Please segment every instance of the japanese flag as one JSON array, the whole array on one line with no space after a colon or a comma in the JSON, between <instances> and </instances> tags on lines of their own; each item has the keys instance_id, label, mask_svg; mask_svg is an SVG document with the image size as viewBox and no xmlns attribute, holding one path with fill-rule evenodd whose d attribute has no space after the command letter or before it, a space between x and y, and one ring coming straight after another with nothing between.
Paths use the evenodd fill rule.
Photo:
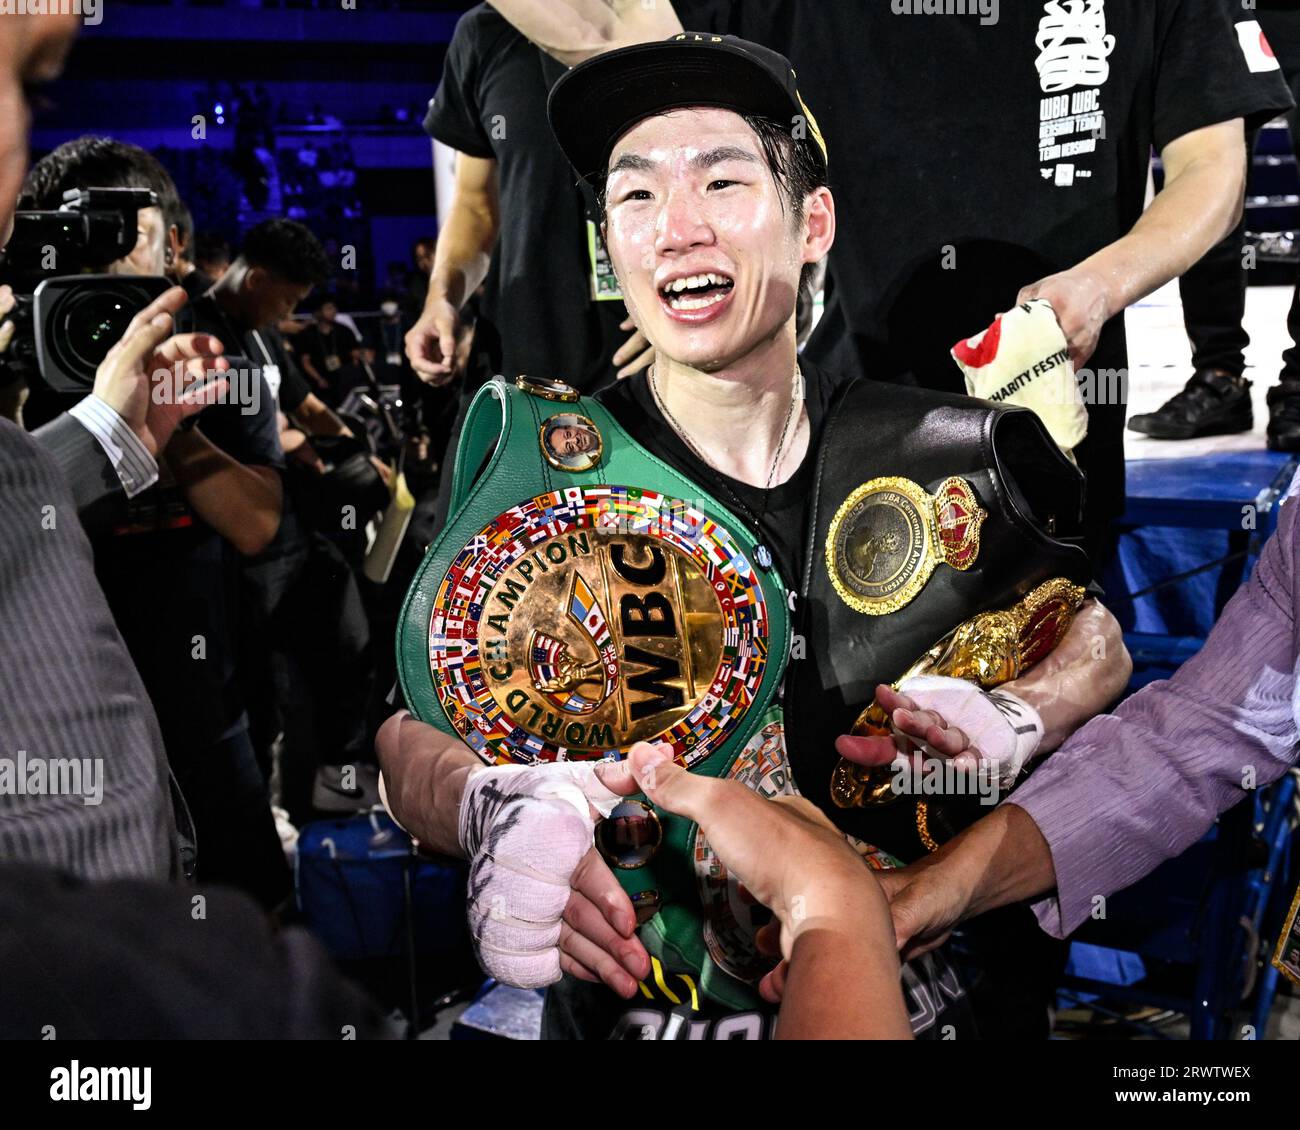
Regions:
<instances>
[{"instance_id":1,"label":"japanese flag","mask_svg":"<svg viewBox=\"0 0 1300 1130\"><path fill-rule=\"evenodd\" d=\"M1253 73L1261 73L1280 70L1280 65L1259 22L1254 20L1237 23L1236 29L1242 51L1246 59L1249 69Z\"/></svg>"}]
</instances>

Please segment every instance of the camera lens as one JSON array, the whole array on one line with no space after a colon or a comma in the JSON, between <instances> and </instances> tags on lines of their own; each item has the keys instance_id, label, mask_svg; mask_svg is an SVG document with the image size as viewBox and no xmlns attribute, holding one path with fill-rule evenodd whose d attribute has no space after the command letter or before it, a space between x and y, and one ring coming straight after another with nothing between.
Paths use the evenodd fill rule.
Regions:
<instances>
[{"instance_id":1,"label":"camera lens","mask_svg":"<svg viewBox=\"0 0 1300 1130\"><path fill-rule=\"evenodd\" d=\"M107 290L88 289L71 291L55 312L52 325L65 371L92 384L96 369L112 346L121 339L132 318L151 298L145 293L127 284Z\"/></svg>"}]
</instances>

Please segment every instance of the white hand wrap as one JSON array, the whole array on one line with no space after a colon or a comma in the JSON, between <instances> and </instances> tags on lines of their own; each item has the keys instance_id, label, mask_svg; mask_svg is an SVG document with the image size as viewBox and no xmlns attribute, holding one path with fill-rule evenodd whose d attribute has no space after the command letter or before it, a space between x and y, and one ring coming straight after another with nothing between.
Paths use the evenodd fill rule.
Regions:
<instances>
[{"instance_id":1,"label":"white hand wrap","mask_svg":"<svg viewBox=\"0 0 1300 1130\"><path fill-rule=\"evenodd\" d=\"M597 780L594 762L562 763L533 766L482 767L470 773L459 810L458 838L470 864L467 907L469 924L479 962L487 973L504 983L523 988L539 988L561 978L559 943L562 915L569 897L571 875L593 843L594 824L590 808L607 817L621 799Z\"/></svg>"},{"instance_id":2,"label":"white hand wrap","mask_svg":"<svg viewBox=\"0 0 1300 1130\"><path fill-rule=\"evenodd\" d=\"M988 692L966 680L948 677L924 675L905 680L898 688L922 709L935 712L950 726L960 728L968 739L969 745L980 752L982 762L995 768L999 790L1009 789L1024 765L1034 754L1042 740L1044 731L1042 720L1034 707L1001 687Z\"/></svg>"}]
</instances>

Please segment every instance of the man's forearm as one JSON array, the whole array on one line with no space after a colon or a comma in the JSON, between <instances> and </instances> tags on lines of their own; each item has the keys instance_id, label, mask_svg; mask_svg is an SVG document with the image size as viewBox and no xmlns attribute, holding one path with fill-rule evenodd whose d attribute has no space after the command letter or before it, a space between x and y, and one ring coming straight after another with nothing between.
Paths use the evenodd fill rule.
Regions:
<instances>
[{"instance_id":1,"label":"man's forearm","mask_svg":"<svg viewBox=\"0 0 1300 1130\"><path fill-rule=\"evenodd\" d=\"M315 395L310 393L289 415L305 434L312 436L352 435L351 431L336 414Z\"/></svg>"},{"instance_id":2,"label":"man's forearm","mask_svg":"<svg viewBox=\"0 0 1300 1130\"><path fill-rule=\"evenodd\" d=\"M466 202L458 195L438 240L425 308L446 301L459 310L487 276L498 231L498 223L494 208L486 201Z\"/></svg>"},{"instance_id":3,"label":"man's forearm","mask_svg":"<svg viewBox=\"0 0 1300 1130\"><path fill-rule=\"evenodd\" d=\"M1043 722L1044 734L1037 751L1040 756L1057 749L1076 729L1111 705L1126 688L1132 669L1132 662L1124 643L1122 631L1115 617L1096 600L1089 600L1083 605L1066 635L1057 648L1020 678L1006 684L1006 688L1034 707Z\"/></svg>"},{"instance_id":4,"label":"man's forearm","mask_svg":"<svg viewBox=\"0 0 1300 1130\"><path fill-rule=\"evenodd\" d=\"M1245 152L1243 126L1238 119L1200 132L1215 134L1221 143L1218 149L1188 158L1165 151L1167 178L1165 186L1129 234L1080 263L1076 270L1093 274L1101 280L1108 294L1109 316L1113 317L1173 279L1182 276L1233 229L1242 212L1245 183Z\"/></svg>"},{"instance_id":5,"label":"man's forearm","mask_svg":"<svg viewBox=\"0 0 1300 1130\"><path fill-rule=\"evenodd\" d=\"M1034 820L1014 802L1014 798L1001 805L916 865L920 868L941 867L947 882L952 882L967 893L968 903L962 919L968 919L992 909L1042 896L1056 888L1056 877L1050 847Z\"/></svg>"},{"instance_id":6,"label":"man's forearm","mask_svg":"<svg viewBox=\"0 0 1300 1130\"><path fill-rule=\"evenodd\" d=\"M175 435L166 450L166 459L171 470L184 489L187 500L199 516L245 555L256 555L269 545L278 530L282 511L282 489L278 474L270 468L245 466L214 445L195 429Z\"/></svg>"},{"instance_id":7,"label":"man's forearm","mask_svg":"<svg viewBox=\"0 0 1300 1130\"><path fill-rule=\"evenodd\" d=\"M502 0L493 6L525 36L542 49L570 67L606 51L639 43L665 39L684 30L670 0L656 0L649 4L642 0Z\"/></svg>"},{"instance_id":8,"label":"man's forearm","mask_svg":"<svg viewBox=\"0 0 1300 1130\"><path fill-rule=\"evenodd\" d=\"M464 854L459 841L459 810L467 779L472 771L484 764L464 743L441 732L403 712L388 719L377 734L375 744L383 774L386 804L397 822L423 846L438 853L459 857Z\"/></svg>"}]
</instances>

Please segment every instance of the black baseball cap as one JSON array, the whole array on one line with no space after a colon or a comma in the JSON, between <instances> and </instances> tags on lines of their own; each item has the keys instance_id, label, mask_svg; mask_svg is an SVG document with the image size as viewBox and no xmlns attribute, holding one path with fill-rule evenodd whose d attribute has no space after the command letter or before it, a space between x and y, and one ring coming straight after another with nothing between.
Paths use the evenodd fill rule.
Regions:
<instances>
[{"instance_id":1,"label":"black baseball cap","mask_svg":"<svg viewBox=\"0 0 1300 1130\"><path fill-rule=\"evenodd\" d=\"M827 163L827 147L814 117L798 92L794 68L782 54L738 37L686 31L663 41L635 45L601 54L572 68L552 87L547 112L559 144L579 174L593 184L604 176L614 144L626 131L647 117L684 106L714 106L803 127L803 139L825 171Z\"/></svg>"}]
</instances>

